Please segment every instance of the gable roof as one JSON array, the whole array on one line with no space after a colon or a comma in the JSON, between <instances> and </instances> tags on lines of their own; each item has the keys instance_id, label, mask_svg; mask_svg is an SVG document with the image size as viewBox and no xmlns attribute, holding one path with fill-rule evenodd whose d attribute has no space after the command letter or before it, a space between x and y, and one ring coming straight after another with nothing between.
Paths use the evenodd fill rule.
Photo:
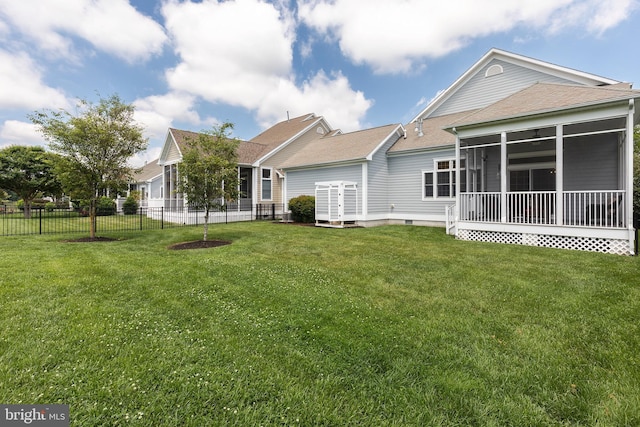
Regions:
<instances>
[{"instance_id":1,"label":"gable roof","mask_svg":"<svg viewBox=\"0 0 640 427\"><path fill-rule=\"evenodd\" d=\"M282 169L355 161L369 160L384 143L396 132L399 137L405 129L399 124L391 124L384 126L331 136L326 136L312 142L300 151L288 159L281 165Z\"/></svg>"},{"instance_id":2,"label":"gable roof","mask_svg":"<svg viewBox=\"0 0 640 427\"><path fill-rule=\"evenodd\" d=\"M158 159L154 159L143 166L133 177L133 182L145 182L154 178L163 174L163 167L158 164Z\"/></svg>"},{"instance_id":3,"label":"gable roof","mask_svg":"<svg viewBox=\"0 0 640 427\"><path fill-rule=\"evenodd\" d=\"M237 152L239 164L249 165L258 159L263 152L267 149L267 145L240 140ZM170 135L180 151L180 155L187 147L188 140L197 138L201 133L196 132L169 128L169 135ZM163 150L163 154L166 149L165 147Z\"/></svg>"},{"instance_id":4,"label":"gable roof","mask_svg":"<svg viewBox=\"0 0 640 427\"><path fill-rule=\"evenodd\" d=\"M262 144L266 147L261 156L254 161L258 163L263 161L267 158L286 146L300 136L314 128L322 127L322 133L318 133L318 138L320 138L333 130L322 116L317 116L313 113L309 113L301 116L285 120L272 126L250 140L250 142Z\"/></svg>"},{"instance_id":5,"label":"gable roof","mask_svg":"<svg viewBox=\"0 0 640 427\"><path fill-rule=\"evenodd\" d=\"M438 95L418 114L413 118L412 123L421 118L426 118L443 104L450 98L473 77L492 61L497 59L506 62L541 72L553 76L572 81L578 84L589 86L595 86L612 85L621 83L615 80L557 65L520 55L494 48L488 52L445 90Z\"/></svg>"},{"instance_id":6,"label":"gable roof","mask_svg":"<svg viewBox=\"0 0 640 427\"><path fill-rule=\"evenodd\" d=\"M531 115L537 115L554 112L565 109L585 107L600 104L622 101L634 98L640 98L640 91L626 88L622 85L598 87L542 83L537 83L487 107L460 118L450 123L447 128L459 127L514 118Z\"/></svg>"}]
</instances>

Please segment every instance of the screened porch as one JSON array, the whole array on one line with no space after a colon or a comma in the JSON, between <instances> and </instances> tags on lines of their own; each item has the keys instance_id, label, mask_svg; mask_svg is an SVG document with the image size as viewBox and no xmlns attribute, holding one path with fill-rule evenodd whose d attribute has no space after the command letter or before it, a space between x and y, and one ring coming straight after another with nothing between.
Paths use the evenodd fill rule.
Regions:
<instances>
[{"instance_id":1,"label":"screened porch","mask_svg":"<svg viewBox=\"0 0 640 427\"><path fill-rule=\"evenodd\" d=\"M630 219L625 174L628 165L625 141L628 130L626 116L603 120L522 130L467 139L460 142L460 172L461 192L459 196L459 221L532 225L619 228L627 228Z\"/></svg>"}]
</instances>

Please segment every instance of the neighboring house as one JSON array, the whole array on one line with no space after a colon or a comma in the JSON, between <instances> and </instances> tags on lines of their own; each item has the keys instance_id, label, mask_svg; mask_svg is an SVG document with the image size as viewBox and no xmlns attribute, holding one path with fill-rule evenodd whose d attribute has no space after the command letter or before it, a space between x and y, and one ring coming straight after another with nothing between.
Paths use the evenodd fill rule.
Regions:
<instances>
[{"instance_id":1,"label":"neighboring house","mask_svg":"<svg viewBox=\"0 0 640 427\"><path fill-rule=\"evenodd\" d=\"M324 118L309 114L278 123L249 141L240 141L238 149L238 169L241 199L229 209L250 210L260 205L276 205L281 212L284 206L283 187L282 181L284 177L279 168L279 162L285 159L310 142L333 131ZM158 163L162 170L163 179L162 206L167 209L181 209L188 204L182 194L176 192L178 177L177 165L182 159L182 153L186 146L188 140L196 138L199 133L170 128L167 135Z\"/></svg>"},{"instance_id":2,"label":"neighboring house","mask_svg":"<svg viewBox=\"0 0 640 427\"><path fill-rule=\"evenodd\" d=\"M349 144L333 144L334 150L328 158L320 157L317 145L311 145L284 163L287 198L302 193L313 194L331 187L338 195L339 182L354 184L359 189L357 214L352 218L359 226L384 223L441 224L460 239L490 241L629 254L634 252L634 231L632 221L632 178L633 126L639 122L634 102L640 94L628 84L494 49L484 56L412 120L402 138L383 142L370 130L362 133L369 142L354 139L357 146L380 147L372 156L354 158ZM336 210L326 223L342 225L344 211ZM378 187L372 183L379 175L386 186Z\"/></svg>"},{"instance_id":3,"label":"neighboring house","mask_svg":"<svg viewBox=\"0 0 640 427\"><path fill-rule=\"evenodd\" d=\"M127 195L132 191L138 191L140 196L139 207L158 207L163 206L162 177L162 167L157 164L158 158L147 163L134 175L133 179L129 184ZM121 197L117 199L117 207L119 211L126 198Z\"/></svg>"}]
</instances>

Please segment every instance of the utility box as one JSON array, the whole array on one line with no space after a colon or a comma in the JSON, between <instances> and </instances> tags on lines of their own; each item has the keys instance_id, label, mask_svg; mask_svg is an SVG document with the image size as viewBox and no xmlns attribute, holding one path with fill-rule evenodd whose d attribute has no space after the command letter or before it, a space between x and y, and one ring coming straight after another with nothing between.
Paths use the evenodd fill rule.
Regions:
<instances>
[{"instance_id":1,"label":"utility box","mask_svg":"<svg viewBox=\"0 0 640 427\"><path fill-rule=\"evenodd\" d=\"M316 226L331 227L342 228L349 225L354 225L357 219L358 207L357 183L348 181L331 181L327 182L316 182L315 195L316 203L315 208Z\"/></svg>"}]
</instances>

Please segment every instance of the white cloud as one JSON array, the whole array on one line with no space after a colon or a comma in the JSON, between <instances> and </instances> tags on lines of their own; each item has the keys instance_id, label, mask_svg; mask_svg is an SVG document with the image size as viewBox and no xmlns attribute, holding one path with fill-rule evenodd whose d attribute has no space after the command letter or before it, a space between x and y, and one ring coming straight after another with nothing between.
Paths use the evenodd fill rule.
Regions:
<instances>
[{"instance_id":1,"label":"white cloud","mask_svg":"<svg viewBox=\"0 0 640 427\"><path fill-rule=\"evenodd\" d=\"M184 93L173 92L163 95L151 96L139 99L133 102L135 109L134 115L137 122L145 126L145 136L151 139L160 139L165 137L168 128L172 126L173 121L187 122L198 125L204 123L198 113L194 108L195 96Z\"/></svg>"},{"instance_id":2,"label":"white cloud","mask_svg":"<svg viewBox=\"0 0 640 427\"><path fill-rule=\"evenodd\" d=\"M49 87L42 82L42 71L32 58L25 53L13 54L0 49L0 109L22 109L33 110L43 108L67 108L69 103L64 93L60 90Z\"/></svg>"},{"instance_id":3,"label":"white cloud","mask_svg":"<svg viewBox=\"0 0 640 427\"><path fill-rule=\"evenodd\" d=\"M75 58L73 41L69 36L79 37L89 42L96 48L119 57L129 62L148 59L151 55L160 53L166 41L166 36L161 26L152 19L140 13L125 0L20 0L0 0L0 17L4 15L16 29L37 43L38 47L52 55Z\"/></svg>"},{"instance_id":4,"label":"white cloud","mask_svg":"<svg viewBox=\"0 0 640 427\"><path fill-rule=\"evenodd\" d=\"M301 88L294 86L290 81L282 80L278 89L267 95L257 110L258 118L262 126L266 127L282 119L285 111L289 111L292 117L312 112L324 116L333 127L348 131L356 130L362 127L362 119L374 102L367 100L362 92L351 89L348 79L340 73L334 73L330 78L322 70L311 79L303 83Z\"/></svg>"},{"instance_id":5,"label":"white cloud","mask_svg":"<svg viewBox=\"0 0 640 427\"><path fill-rule=\"evenodd\" d=\"M526 26L553 32L575 27L599 34L626 19L637 3L633 0L522 0L515 2L511 0L461 0L454 2L427 2L420 0L406 0L402 2L392 2L385 0L369 0L364 8L360 0L300 0L299 5L299 19L322 35L337 40L344 55L357 64L367 64L377 73L406 73L422 66L425 59L438 57L459 49L475 38L508 31L520 26Z\"/></svg>"},{"instance_id":6,"label":"white cloud","mask_svg":"<svg viewBox=\"0 0 640 427\"><path fill-rule=\"evenodd\" d=\"M346 77L339 73L332 74L329 78L323 71L317 74L298 87L292 67L293 57L292 47L295 41L295 24L292 14L285 7L285 2L278 2L274 5L260 0L239 0L232 2L205 1L200 3L171 1L164 4L162 11L175 50L181 60L177 66L167 71L166 78L172 90L190 93L212 103L224 103L256 112L258 119L263 125L272 124L283 117L285 111L315 112L327 116L328 120L343 122L347 128L357 128L371 104L362 93L352 90ZM344 115L334 119L333 113Z\"/></svg>"},{"instance_id":7,"label":"white cloud","mask_svg":"<svg viewBox=\"0 0 640 427\"><path fill-rule=\"evenodd\" d=\"M0 129L0 148L2 148L13 145L46 146L46 142L43 137L38 131L36 126L34 124L15 120L6 120Z\"/></svg>"}]
</instances>

